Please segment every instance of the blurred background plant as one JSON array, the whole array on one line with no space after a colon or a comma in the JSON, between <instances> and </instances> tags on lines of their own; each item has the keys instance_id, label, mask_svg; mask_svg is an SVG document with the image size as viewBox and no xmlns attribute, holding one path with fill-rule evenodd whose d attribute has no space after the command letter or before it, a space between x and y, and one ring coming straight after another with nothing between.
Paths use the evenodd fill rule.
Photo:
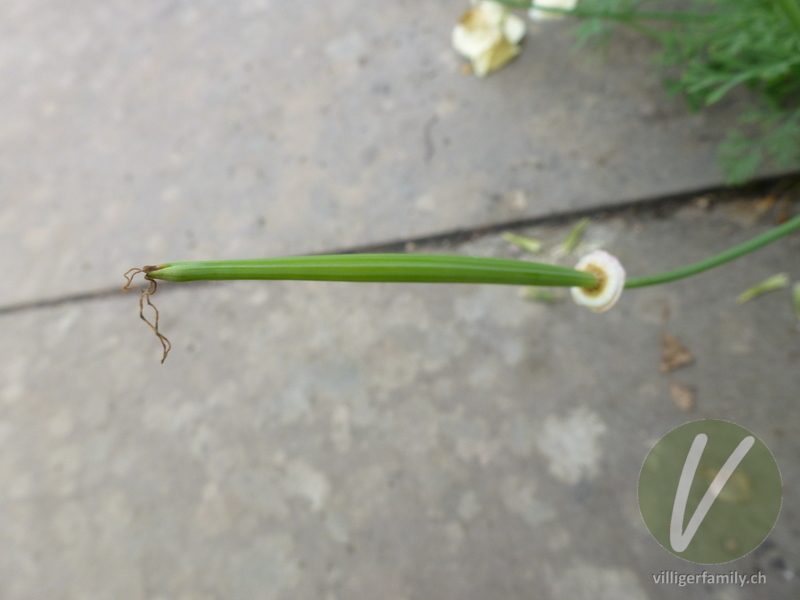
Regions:
<instances>
[{"instance_id":1,"label":"blurred background plant","mask_svg":"<svg viewBox=\"0 0 800 600\"><path fill-rule=\"evenodd\" d=\"M677 9L661 10L665 3L645 0L542 0L538 3L514 0L497 0L506 7L528 9L530 17L540 21L543 14L571 16L581 20L576 30L579 47L606 39L615 26L625 26L658 41L662 47L655 61L666 70L665 85L670 94L683 94L692 110L700 110L718 103L735 89L744 85L754 93L754 102L741 116L737 125L731 129L719 147L719 159L728 184L739 184L753 178L763 165L785 168L800 166L800 0L690 0L670 4Z\"/></svg>"}]
</instances>

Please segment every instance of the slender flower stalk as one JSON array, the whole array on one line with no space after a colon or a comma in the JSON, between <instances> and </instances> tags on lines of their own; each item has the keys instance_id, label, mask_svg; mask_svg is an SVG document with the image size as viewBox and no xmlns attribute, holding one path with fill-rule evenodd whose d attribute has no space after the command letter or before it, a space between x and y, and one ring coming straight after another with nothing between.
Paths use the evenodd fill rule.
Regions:
<instances>
[{"instance_id":1,"label":"slender flower stalk","mask_svg":"<svg viewBox=\"0 0 800 600\"><path fill-rule=\"evenodd\" d=\"M800 214L779 226L754 238L709 258L684 267L656 275L632 278L628 279L625 285L626 289L660 284L680 279L708 270L735 259L764 246L800 228Z\"/></svg>"}]
</instances>

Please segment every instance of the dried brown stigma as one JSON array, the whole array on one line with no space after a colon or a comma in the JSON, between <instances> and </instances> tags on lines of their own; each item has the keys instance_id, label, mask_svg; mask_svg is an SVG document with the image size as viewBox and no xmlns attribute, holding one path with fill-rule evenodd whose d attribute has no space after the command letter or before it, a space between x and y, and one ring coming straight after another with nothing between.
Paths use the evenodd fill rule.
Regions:
<instances>
[{"instance_id":1,"label":"dried brown stigma","mask_svg":"<svg viewBox=\"0 0 800 600\"><path fill-rule=\"evenodd\" d=\"M140 289L139 308L139 316L151 329L155 334L161 343L163 350L162 363L164 362L171 348L171 344L167 338L158 331L159 319L159 313L156 307L152 303L150 297L157 291L157 282L149 277L148 273L157 269L157 266L146 266L143 268L133 268L128 270L124 275L126 279L126 283L121 289L126 292L135 289ZM135 276L140 273L144 274L145 278L148 282L147 287L134 286L132 282ZM153 323L144 316L145 304L153 309L154 315Z\"/></svg>"}]
</instances>

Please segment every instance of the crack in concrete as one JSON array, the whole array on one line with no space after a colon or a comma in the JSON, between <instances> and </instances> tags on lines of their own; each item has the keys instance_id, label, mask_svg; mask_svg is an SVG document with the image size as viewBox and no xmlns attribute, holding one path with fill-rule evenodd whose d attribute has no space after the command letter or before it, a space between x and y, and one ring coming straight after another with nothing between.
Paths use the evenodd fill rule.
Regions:
<instances>
[{"instance_id":1,"label":"crack in concrete","mask_svg":"<svg viewBox=\"0 0 800 600\"><path fill-rule=\"evenodd\" d=\"M715 199L716 203L736 200L745 197L760 196L800 181L800 174L783 174L759 179L736 189L722 186L704 188L646 199L629 200L594 208L568 211L469 228L463 228L431 234L320 252L314 254L344 254L390 252L405 252L420 247L440 244L455 245L504 231L542 225L558 225L583 217L604 218L628 213L632 216L664 218L699 196L721 194L729 197ZM0 316L13 313L111 297L124 297L121 285L49 298L26 301L0 307ZM216 282L191 282L191 285L208 285ZM165 292L177 288L165 288Z\"/></svg>"}]
</instances>

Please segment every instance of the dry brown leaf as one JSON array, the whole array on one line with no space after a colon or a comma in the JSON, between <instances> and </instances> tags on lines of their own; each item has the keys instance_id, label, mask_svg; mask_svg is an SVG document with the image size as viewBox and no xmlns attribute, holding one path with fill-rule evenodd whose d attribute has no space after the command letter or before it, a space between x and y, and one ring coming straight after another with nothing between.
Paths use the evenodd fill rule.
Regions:
<instances>
[{"instance_id":1,"label":"dry brown leaf","mask_svg":"<svg viewBox=\"0 0 800 600\"><path fill-rule=\"evenodd\" d=\"M706 196L702 196L694 200L694 204L699 208L703 210L707 210L710 206L710 199Z\"/></svg>"},{"instance_id":2,"label":"dry brown leaf","mask_svg":"<svg viewBox=\"0 0 800 600\"><path fill-rule=\"evenodd\" d=\"M673 336L662 332L661 340L662 352L660 366L660 373L668 373L682 366L692 363L694 358L690 351L684 346Z\"/></svg>"},{"instance_id":3,"label":"dry brown leaf","mask_svg":"<svg viewBox=\"0 0 800 600\"><path fill-rule=\"evenodd\" d=\"M759 199L754 202L754 211L759 218L765 214L775 203L776 199L774 195L770 195Z\"/></svg>"},{"instance_id":4,"label":"dry brown leaf","mask_svg":"<svg viewBox=\"0 0 800 600\"><path fill-rule=\"evenodd\" d=\"M671 398L681 411L688 412L694 408L694 391L690 388L679 383L672 382L670 386Z\"/></svg>"},{"instance_id":5,"label":"dry brown leaf","mask_svg":"<svg viewBox=\"0 0 800 600\"><path fill-rule=\"evenodd\" d=\"M754 200L739 200L732 203L725 209L728 215L735 220L745 226L751 226L757 224L775 203L776 198L772 195Z\"/></svg>"},{"instance_id":6,"label":"dry brown leaf","mask_svg":"<svg viewBox=\"0 0 800 600\"><path fill-rule=\"evenodd\" d=\"M782 198L776 203L775 220L774 218L775 224L781 224L789 220L791 211L792 202L787 198Z\"/></svg>"}]
</instances>

